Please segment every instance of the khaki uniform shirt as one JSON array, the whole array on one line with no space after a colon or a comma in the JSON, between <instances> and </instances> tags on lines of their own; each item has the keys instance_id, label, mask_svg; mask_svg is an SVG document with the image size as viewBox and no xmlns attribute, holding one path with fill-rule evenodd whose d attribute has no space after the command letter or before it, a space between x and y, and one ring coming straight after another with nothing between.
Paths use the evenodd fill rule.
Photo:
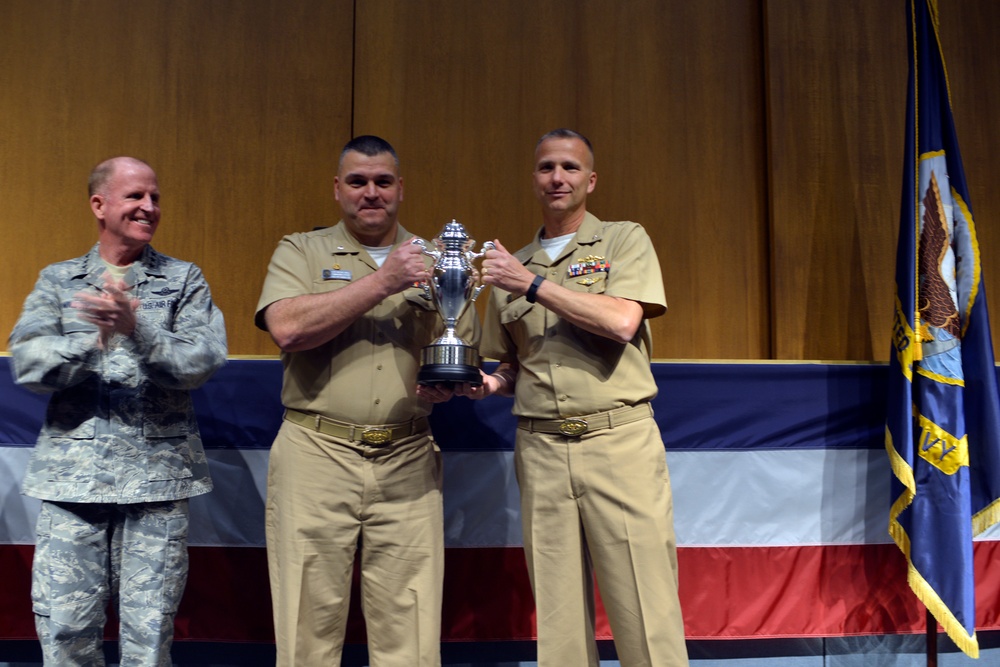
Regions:
<instances>
[{"instance_id":1,"label":"khaki uniform shirt","mask_svg":"<svg viewBox=\"0 0 1000 667\"><path fill-rule=\"evenodd\" d=\"M42 500L118 504L174 500L206 493L213 487L189 391L202 385L226 361L227 343L223 315L213 304L208 286L198 266L160 254L148 246L123 277L140 302L133 336L114 336L104 352L96 348L97 327L81 319L72 304L76 293L102 289L106 271L96 244L87 255L44 268L11 334L9 344L15 382L37 392L52 394L23 485L23 493Z\"/></svg>"},{"instance_id":2,"label":"khaki uniform shirt","mask_svg":"<svg viewBox=\"0 0 1000 667\"><path fill-rule=\"evenodd\" d=\"M519 365L513 412L518 416L543 419L560 419L649 402L658 390L650 370L651 344L648 322L644 321L634 339L626 345L586 331L560 318L542 306L493 287L484 325L482 352L485 356ZM638 301L648 318L664 314L666 305L659 262L650 239L643 228L634 222L602 222L589 212L575 235L554 262L542 248L537 235L534 241L514 255L533 272L574 291L603 294Z\"/></svg>"},{"instance_id":3,"label":"khaki uniform shirt","mask_svg":"<svg viewBox=\"0 0 1000 667\"><path fill-rule=\"evenodd\" d=\"M421 350L444 332L443 321L431 300L426 299L422 287L412 287L389 297L360 317L332 340L311 350L280 354L284 368L282 400L285 407L355 424L379 425L405 422L429 414L431 405L417 399L416 390ZM258 327L266 329L262 312L275 301L307 294L332 292L376 271L379 267L350 233L342 221L336 226L312 232L291 234L281 240L272 257L254 319ZM479 338L479 325L471 305L461 319L456 333L468 344L477 345ZM393 246L408 241L414 236L400 226Z\"/></svg>"}]
</instances>

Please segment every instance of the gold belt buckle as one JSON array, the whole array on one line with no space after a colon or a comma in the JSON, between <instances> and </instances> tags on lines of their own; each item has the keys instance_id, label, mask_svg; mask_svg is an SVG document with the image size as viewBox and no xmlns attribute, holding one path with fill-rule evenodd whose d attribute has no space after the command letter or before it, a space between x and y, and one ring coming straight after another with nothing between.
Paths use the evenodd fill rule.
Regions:
<instances>
[{"instance_id":1,"label":"gold belt buckle","mask_svg":"<svg viewBox=\"0 0 1000 667\"><path fill-rule=\"evenodd\" d=\"M365 443L371 445L383 445L389 443L391 440L391 433L389 429L381 428L367 428L361 435L361 440Z\"/></svg>"},{"instance_id":2,"label":"gold belt buckle","mask_svg":"<svg viewBox=\"0 0 1000 667\"><path fill-rule=\"evenodd\" d=\"M563 421L558 428L559 432L563 435L572 437L581 435L587 431L589 427L588 423L586 420L578 418L570 418Z\"/></svg>"}]
</instances>

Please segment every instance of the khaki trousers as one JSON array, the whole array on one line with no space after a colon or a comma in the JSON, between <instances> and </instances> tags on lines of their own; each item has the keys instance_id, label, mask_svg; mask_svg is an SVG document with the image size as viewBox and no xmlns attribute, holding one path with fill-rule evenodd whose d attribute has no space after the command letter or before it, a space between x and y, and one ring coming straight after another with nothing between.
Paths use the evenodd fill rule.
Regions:
<instances>
[{"instance_id":1,"label":"khaki trousers","mask_svg":"<svg viewBox=\"0 0 1000 667\"><path fill-rule=\"evenodd\" d=\"M595 573L622 667L686 667L688 663L677 584L676 540L673 528L672 501L663 444L655 420L647 419L574 437L517 430L515 457L516 472L520 488L525 552L536 603L539 667L598 666L599 660L594 633L595 608L593 583Z\"/></svg>"},{"instance_id":2,"label":"khaki trousers","mask_svg":"<svg viewBox=\"0 0 1000 667\"><path fill-rule=\"evenodd\" d=\"M440 634L444 560L441 455L429 432L411 436L380 447L342 440L284 421L270 453L265 526L277 648L277 667L298 667L340 664L349 605L354 558L360 542L362 607L367 629L371 667L438 667L440 663Z\"/></svg>"}]
</instances>

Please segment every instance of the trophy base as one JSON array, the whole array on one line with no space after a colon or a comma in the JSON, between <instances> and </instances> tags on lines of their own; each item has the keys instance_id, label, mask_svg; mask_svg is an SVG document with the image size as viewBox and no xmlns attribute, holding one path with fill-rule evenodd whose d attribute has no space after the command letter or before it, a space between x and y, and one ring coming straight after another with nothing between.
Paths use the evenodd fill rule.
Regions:
<instances>
[{"instance_id":1,"label":"trophy base","mask_svg":"<svg viewBox=\"0 0 1000 667\"><path fill-rule=\"evenodd\" d=\"M433 344L422 349L422 366L418 373L417 380L418 384L425 385L464 383L479 386L482 382L482 378L479 368L480 357L477 351L470 346L457 344Z\"/></svg>"}]
</instances>

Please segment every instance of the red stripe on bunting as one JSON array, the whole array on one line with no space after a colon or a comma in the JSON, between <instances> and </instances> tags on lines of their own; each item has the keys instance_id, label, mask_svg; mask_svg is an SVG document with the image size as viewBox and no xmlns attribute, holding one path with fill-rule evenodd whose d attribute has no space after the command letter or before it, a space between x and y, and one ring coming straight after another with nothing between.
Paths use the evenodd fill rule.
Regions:
<instances>
[{"instance_id":1,"label":"red stripe on bunting","mask_svg":"<svg viewBox=\"0 0 1000 667\"><path fill-rule=\"evenodd\" d=\"M681 596L689 639L720 639L924 633L924 613L905 583L905 560L893 544L803 547L686 547L679 550ZM190 576L177 621L177 640L253 642L273 642L273 634L265 549L261 548L192 547ZM443 637L445 641L521 640L534 638L534 609L521 548L447 548ZM0 568L4 582L0 589L0 641L35 638L30 598L31 545L0 545ZM1000 560L1000 541L975 543L978 630L1000 630L1000 569L992 565ZM358 599L356 575L347 642L363 643L366 637ZM602 608L598 620L598 638L611 638Z\"/></svg>"},{"instance_id":2,"label":"red stripe on bunting","mask_svg":"<svg viewBox=\"0 0 1000 667\"><path fill-rule=\"evenodd\" d=\"M3 583L0 587L0 640L23 640L36 638L30 600L30 580L31 562L34 550L33 545L5 545L0 545L0 571Z\"/></svg>"}]
</instances>

